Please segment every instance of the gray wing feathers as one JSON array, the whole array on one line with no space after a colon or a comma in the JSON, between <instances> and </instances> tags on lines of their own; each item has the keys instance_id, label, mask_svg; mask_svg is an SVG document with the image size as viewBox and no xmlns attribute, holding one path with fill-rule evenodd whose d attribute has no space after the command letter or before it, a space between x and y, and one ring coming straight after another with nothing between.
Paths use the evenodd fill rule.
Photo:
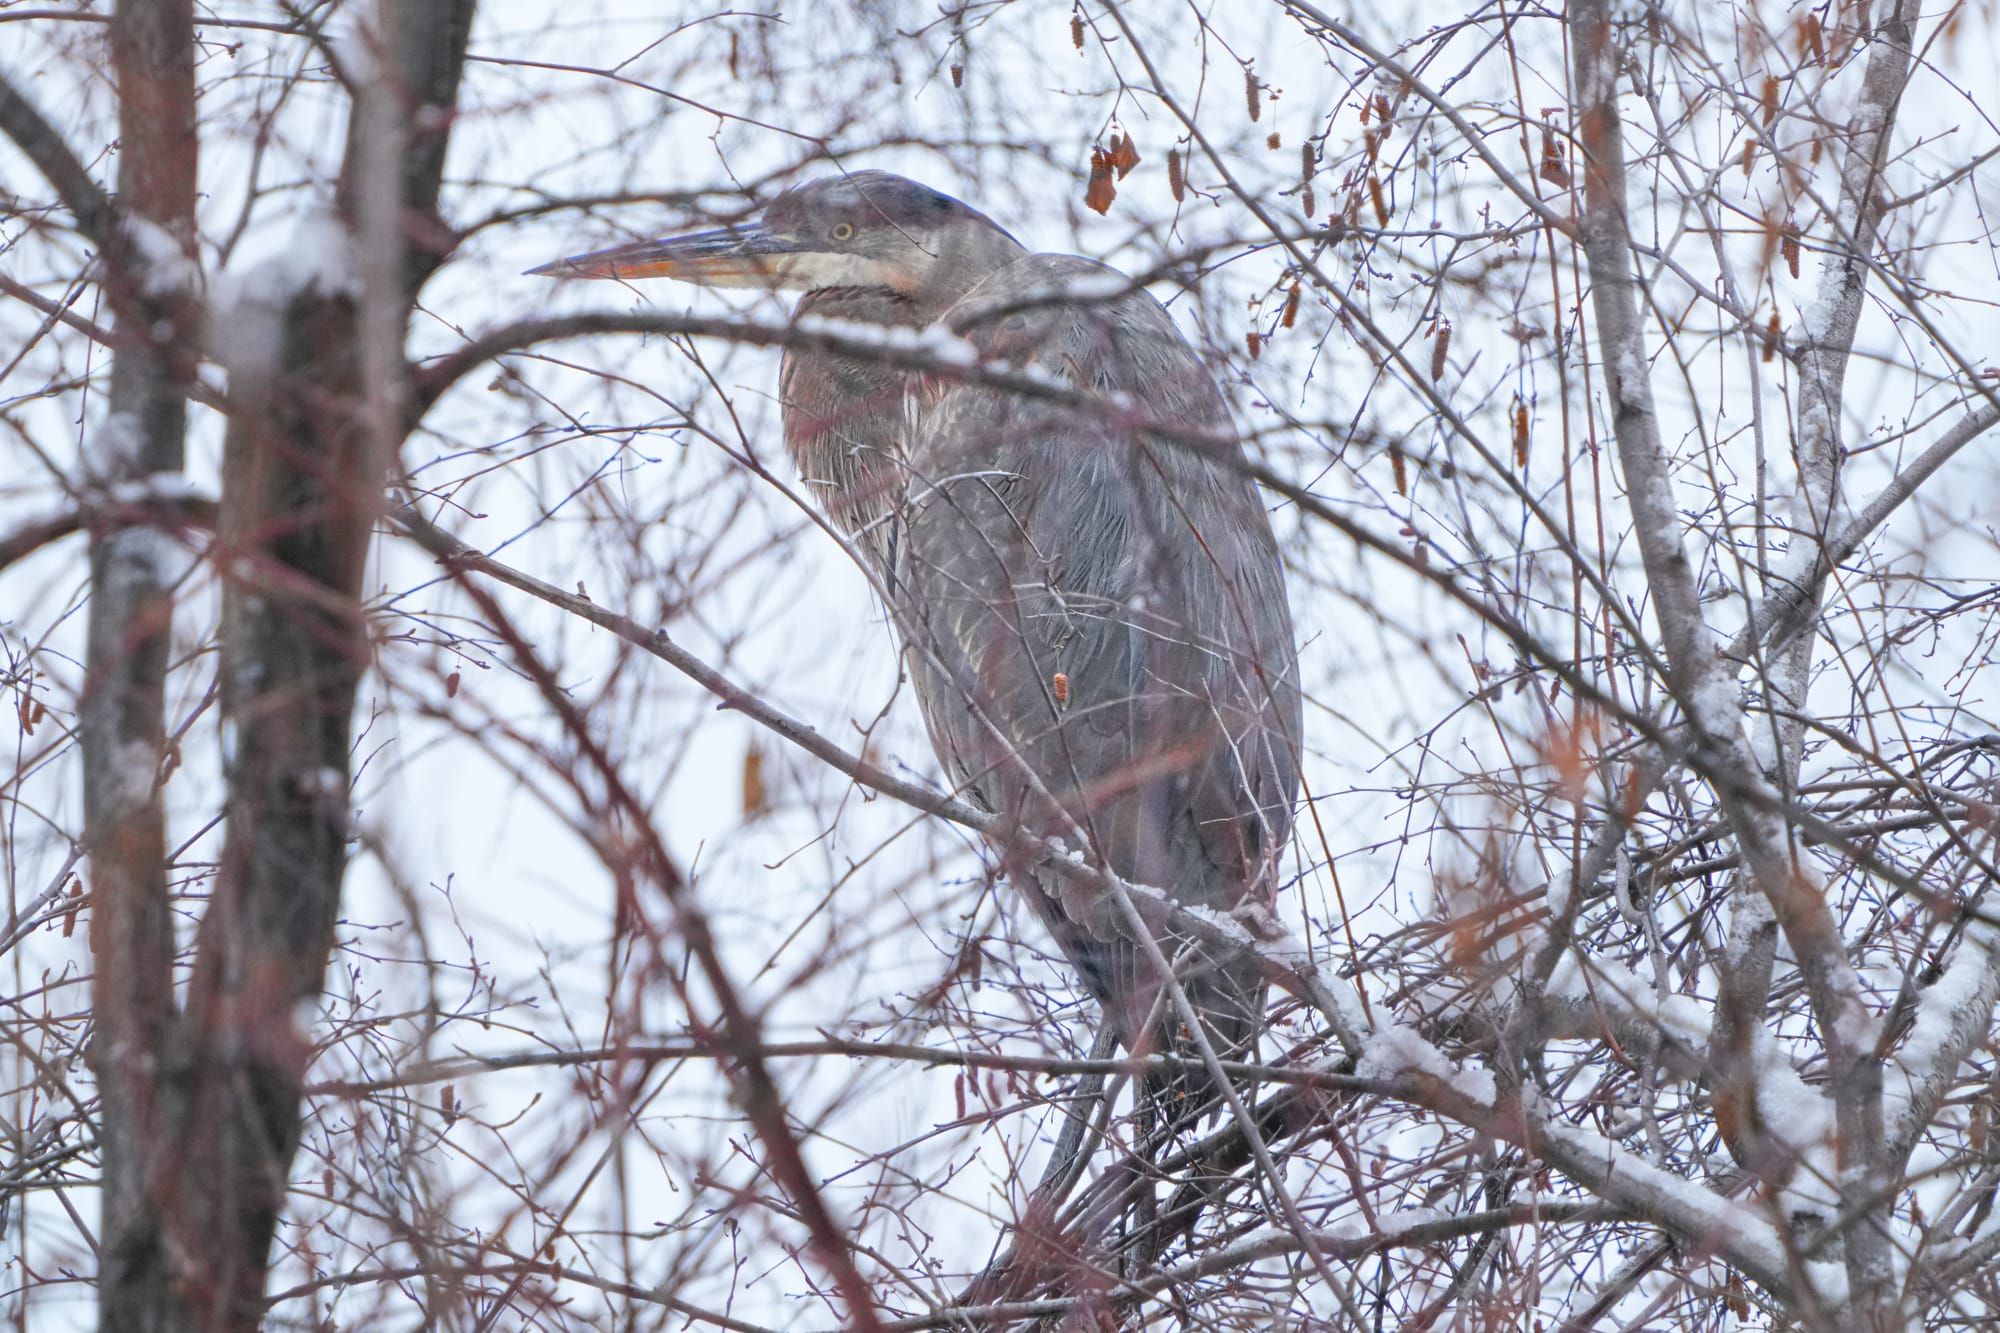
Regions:
<instances>
[{"instance_id":1,"label":"gray wing feathers","mask_svg":"<svg viewBox=\"0 0 2000 1333\"><path fill-rule=\"evenodd\" d=\"M1082 410L974 384L951 383L920 391L905 444L907 472L896 611L921 702L938 749L981 802L1046 831L1048 813L1030 773L1117 873L1193 904L1225 908L1270 888L1270 870L1290 824L1299 715L1293 640L1276 547L1254 485L1224 463L1147 435L1133 421L1163 418L1226 438L1229 418L1210 377L1157 302L1140 291L1095 301L1041 304L982 314L994 305L1080 281L1101 292L1121 277L1087 260L1034 255L981 284L953 313L982 352L1089 391L1128 398L1137 412ZM1133 949L1107 904L1087 902L1051 877L1030 898L1130 1039L1139 1016L1114 1008L1144 995ZM1255 969L1196 967L1185 983L1225 1046L1247 1042L1262 1006Z\"/></svg>"}]
</instances>

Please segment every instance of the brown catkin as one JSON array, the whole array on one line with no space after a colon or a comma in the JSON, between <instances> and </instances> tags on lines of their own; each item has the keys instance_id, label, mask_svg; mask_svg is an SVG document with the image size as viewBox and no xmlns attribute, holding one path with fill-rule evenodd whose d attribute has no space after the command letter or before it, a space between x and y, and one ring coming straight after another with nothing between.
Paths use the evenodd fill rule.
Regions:
<instances>
[{"instance_id":1,"label":"brown catkin","mask_svg":"<svg viewBox=\"0 0 2000 1333\"><path fill-rule=\"evenodd\" d=\"M741 782L741 813L747 818L762 812L767 807L768 795L763 778L763 755L759 749L752 747L747 750L743 760Z\"/></svg>"},{"instance_id":2,"label":"brown catkin","mask_svg":"<svg viewBox=\"0 0 2000 1333\"><path fill-rule=\"evenodd\" d=\"M1246 83L1245 87L1246 105L1250 121L1255 122L1261 119L1261 86L1252 68L1246 67L1245 71Z\"/></svg>"},{"instance_id":3,"label":"brown catkin","mask_svg":"<svg viewBox=\"0 0 2000 1333\"><path fill-rule=\"evenodd\" d=\"M1168 154L1167 165L1169 189L1176 203L1184 201L1185 189L1185 181L1181 155L1179 149L1171 149Z\"/></svg>"},{"instance_id":4,"label":"brown catkin","mask_svg":"<svg viewBox=\"0 0 2000 1333\"><path fill-rule=\"evenodd\" d=\"M1452 331L1450 320L1440 319L1437 325L1430 368L1430 372L1433 382L1440 381L1446 369Z\"/></svg>"}]
</instances>

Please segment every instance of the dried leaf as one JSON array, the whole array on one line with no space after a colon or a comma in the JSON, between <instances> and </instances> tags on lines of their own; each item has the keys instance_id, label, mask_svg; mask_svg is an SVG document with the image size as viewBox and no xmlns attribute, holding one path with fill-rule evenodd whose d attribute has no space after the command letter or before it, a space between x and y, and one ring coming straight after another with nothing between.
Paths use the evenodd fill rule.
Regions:
<instances>
[{"instance_id":1,"label":"dried leaf","mask_svg":"<svg viewBox=\"0 0 2000 1333\"><path fill-rule=\"evenodd\" d=\"M1568 169L1565 156L1552 127L1544 123L1542 131L1542 155L1539 174L1542 179L1560 188L1569 188L1573 183L1573 178Z\"/></svg>"},{"instance_id":2,"label":"dried leaf","mask_svg":"<svg viewBox=\"0 0 2000 1333\"><path fill-rule=\"evenodd\" d=\"M1091 154L1090 174L1086 190L1085 201L1087 207L1101 214L1107 213L1116 193L1112 155L1103 149L1093 147Z\"/></svg>"},{"instance_id":3,"label":"dried leaf","mask_svg":"<svg viewBox=\"0 0 2000 1333\"><path fill-rule=\"evenodd\" d=\"M1185 180L1180 150L1170 149L1167 161L1169 189L1176 203L1184 201L1185 189Z\"/></svg>"},{"instance_id":4,"label":"dried leaf","mask_svg":"<svg viewBox=\"0 0 2000 1333\"><path fill-rule=\"evenodd\" d=\"M1135 141L1129 134L1123 134L1113 138L1110 153L1110 159L1119 180L1123 180L1141 160Z\"/></svg>"}]
</instances>

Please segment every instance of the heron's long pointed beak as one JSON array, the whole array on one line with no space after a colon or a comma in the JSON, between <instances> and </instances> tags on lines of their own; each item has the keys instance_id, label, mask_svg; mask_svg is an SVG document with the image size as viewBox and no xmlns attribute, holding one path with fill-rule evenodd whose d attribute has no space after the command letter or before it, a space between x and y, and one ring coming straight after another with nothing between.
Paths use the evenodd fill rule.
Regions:
<instances>
[{"instance_id":1,"label":"heron's long pointed beak","mask_svg":"<svg viewBox=\"0 0 2000 1333\"><path fill-rule=\"evenodd\" d=\"M562 259L526 271L529 275L615 280L666 277L702 285L780 287L797 248L773 235L761 225L752 223L625 245Z\"/></svg>"}]
</instances>

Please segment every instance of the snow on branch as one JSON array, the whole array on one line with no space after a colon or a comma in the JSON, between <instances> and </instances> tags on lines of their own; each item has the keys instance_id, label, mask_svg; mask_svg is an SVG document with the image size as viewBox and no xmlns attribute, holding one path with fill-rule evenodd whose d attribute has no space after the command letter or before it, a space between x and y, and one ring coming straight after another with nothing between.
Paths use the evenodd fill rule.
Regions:
<instances>
[{"instance_id":1,"label":"snow on branch","mask_svg":"<svg viewBox=\"0 0 2000 1333\"><path fill-rule=\"evenodd\" d=\"M283 344L283 321L296 299L305 294L360 300L363 270L352 238L342 220L330 210L315 208L300 216L289 241L274 254L239 274L221 273L214 284L209 320L209 338L215 355L235 373L268 373Z\"/></svg>"},{"instance_id":2,"label":"snow on branch","mask_svg":"<svg viewBox=\"0 0 2000 1333\"><path fill-rule=\"evenodd\" d=\"M1896 1054L1886 1083L1884 1116L1890 1143L1889 1162L1904 1162L1954 1084L1959 1066L1981 1042L1990 1038L1994 1006L2000 999L2000 930L1976 915L1969 918L1963 940L1941 976L1917 996L1916 1015L1908 1037Z\"/></svg>"}]
</instances>

